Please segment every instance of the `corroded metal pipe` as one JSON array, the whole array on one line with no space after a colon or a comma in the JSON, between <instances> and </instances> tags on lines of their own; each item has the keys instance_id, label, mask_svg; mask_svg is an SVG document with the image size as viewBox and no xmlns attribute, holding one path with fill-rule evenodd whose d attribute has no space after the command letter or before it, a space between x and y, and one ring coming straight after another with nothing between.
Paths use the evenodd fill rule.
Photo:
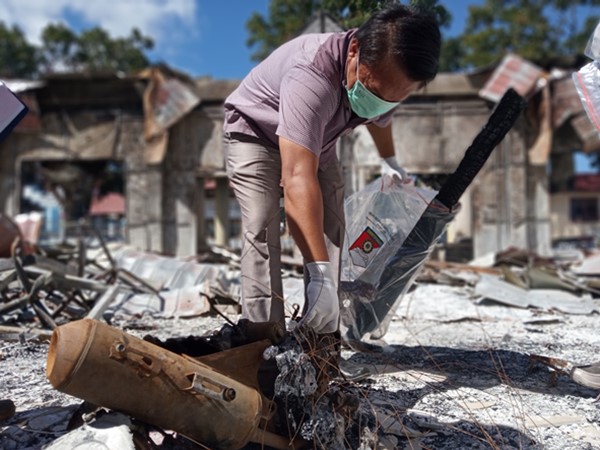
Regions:
<instances>
[{"instance_id":1,"label":"corroded metal pipe","mask_svg":"<svg viewBox=\"0 0 600 450\"><path fill-rule=\"evenodd\" d=\"M277 442L276 447L280 449L287 440L259 430L259 425L267 420L264 399L259 391L230 377L195 359L174 353L95 320L83 319L57 327L53 333L49 350L46 372L48 379L57 390L101 406L124 412L143 421L165 429L176 431L194 441L211 448L228 449L240 449L249 442Z\"/></svg>"}]
</instances>

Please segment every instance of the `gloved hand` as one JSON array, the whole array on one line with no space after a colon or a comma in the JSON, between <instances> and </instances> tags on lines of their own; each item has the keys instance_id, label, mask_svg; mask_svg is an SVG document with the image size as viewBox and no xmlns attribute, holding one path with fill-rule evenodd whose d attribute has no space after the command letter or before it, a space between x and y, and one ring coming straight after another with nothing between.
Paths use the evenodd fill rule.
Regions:
<instances>
[{"instance_id":1,"label":"gloved hand","mask_svg":"<svg viewBox=\"0 0 600 450\"><path fill-rule=\"evenodd\" d=\"M382 175L390 175L393 179L399 183L410 183L411 180L406 172L399 164L395 156L392 156L382 159L381 167L381 171Z\"/></svg>"},{"instance_id":2,"label":"gloved hand","mask_svg":"<svg viewBox=\"0 0 600 450\"><path fill-rule=\"evenodd\" d=\"M316 333L329 333L334 332L338 329L339 315L339 301L335 282L334 281L330 262L313 262L305 264L309 274L309 280L306 291L307 308L304 316L298 325L306 325L312 327Z\"/></svg>"}]
</instances>

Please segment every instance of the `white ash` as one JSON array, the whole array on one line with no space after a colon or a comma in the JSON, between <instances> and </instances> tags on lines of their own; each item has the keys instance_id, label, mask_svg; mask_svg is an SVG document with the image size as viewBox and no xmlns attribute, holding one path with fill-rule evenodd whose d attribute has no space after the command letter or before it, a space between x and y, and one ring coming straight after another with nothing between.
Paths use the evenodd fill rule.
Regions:
<instances>
[{"instance_id":1,"label":"white ash","mask_svg":"<svg viewBox=\"0 0 600 450\"><path fill-rule=\"evenodd\" d=\"M464 449L515 448L527 450L588 450L600 448L600 403L596 402L597 391L579 385L564 375L552 376L553 372L541 364L530 365L528 354L537 354L566 359L576 364L590 364L599 360L600 336L598 332L598 315L574 316L557 313L546 313L542 322L525 321L507 314L496 320L486 306L478 306L484 319L447 322L429 318L415 308L424 304L430 309L444 302L445 296L467 295L456 290L437 288L434 296L421 284L405 301L411 301L411 317L392 321L386 339L360 352L344 349L342 356L358 366L369 368L377 365L379 371L361 382L340 382L333 385L357 394L365 408L377 408L399 420L413 435L404 436L384 435L363 416L362 426L350 419L350 436L356 436L357 442L343 441L346 448L384 448ZM44 374L48 345L46 341L3 334L0 346L0 399L12 399L17 409L16 415L0 424L0 449L39 449L67 433L67 423L82 400L57 392L47 381ZM144 316L126 321L116 321L112 324L140 337L150 332L160 338L199 335L220 328L225 320L219 317L208 316L191 319L163 319ZM202 448L176 437L169 437L163 444L149 447L163 449ZM332 418L328 423L334 429L336 422Z\"/></svg>"}]
</instances>

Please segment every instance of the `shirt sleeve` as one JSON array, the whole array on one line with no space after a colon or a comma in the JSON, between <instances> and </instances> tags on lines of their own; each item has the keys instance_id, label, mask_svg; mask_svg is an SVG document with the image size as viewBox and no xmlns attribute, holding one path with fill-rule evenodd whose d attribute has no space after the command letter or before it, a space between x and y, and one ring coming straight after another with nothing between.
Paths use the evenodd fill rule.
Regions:
<instances>
[{"instance_id":1,"label":"shirt sleeve","mask_svg":"<svg viewBox=\"0 0 600 450\"><path fill-rule=\"evenodd\" d=\"M309 67L297 66L288 72L281 81L280 92L279 121L276 134L306 148L318 156L322 151L325 127L335 113L339 100L339 93L333 87L328 79L318 72Z\"/></svg>"},{"instance_id":2,"label":"shirt sleeve","mask_svg":"<svg viewBox=\"0 0 600 450\"><path fill-rule=\"evenodd\" d=\"M393 108L392 109L392 110L376 118L371 122L379 127L384 128L388 126L392 122L393 116L397 108L397 106Z\"/></svg>"}]
</instances>

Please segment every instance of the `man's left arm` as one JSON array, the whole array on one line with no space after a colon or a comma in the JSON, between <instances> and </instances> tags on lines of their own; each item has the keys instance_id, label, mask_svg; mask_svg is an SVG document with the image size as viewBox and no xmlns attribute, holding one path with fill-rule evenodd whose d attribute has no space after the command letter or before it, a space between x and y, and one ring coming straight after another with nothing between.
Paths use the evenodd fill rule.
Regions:
<instances>
[{"instance_id":1,"label":"man's left arm","mask_svg":"<svg viewBox=\"0 0 600 450\"><path fill-rule=\"evenodd\" d=\"M382 174L388 174L402 183L409 183L410 179L407 173L399 164L395 155L395 150L392 132L392 125L390 124L383 127L373 124L367 124L367 128L374 142L378 152L382 160Z\"/></svg>"}]
</instances>

